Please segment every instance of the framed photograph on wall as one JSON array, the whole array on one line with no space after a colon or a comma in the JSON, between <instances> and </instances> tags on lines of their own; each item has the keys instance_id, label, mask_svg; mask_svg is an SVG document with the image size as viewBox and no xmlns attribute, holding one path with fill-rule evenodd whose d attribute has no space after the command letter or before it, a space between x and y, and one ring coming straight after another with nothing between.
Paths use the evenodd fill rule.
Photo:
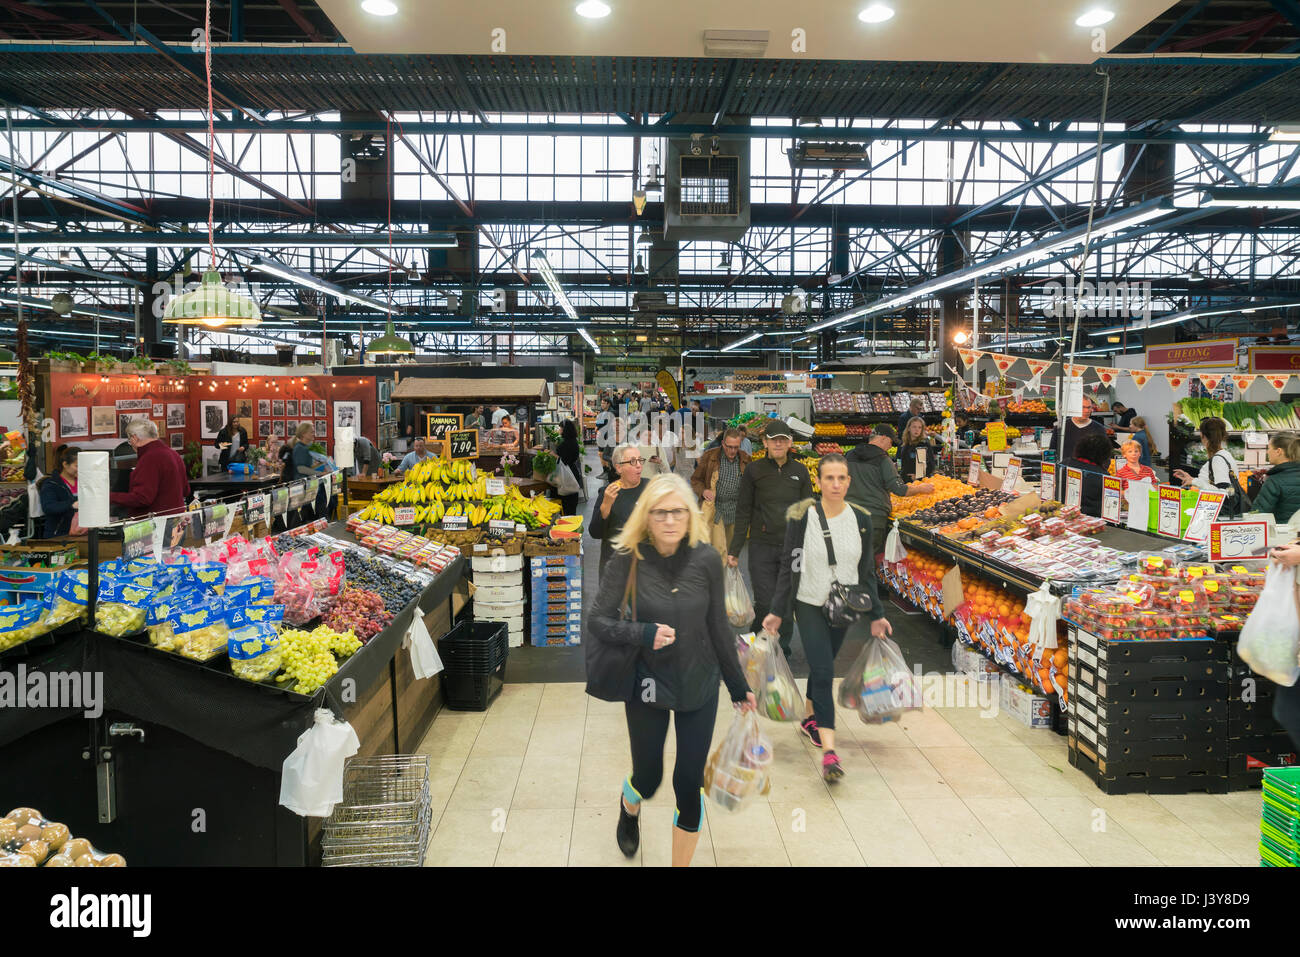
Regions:
<instances>
[{"instance_id":1,"label":"framed photograph on wall","mask_svg":"<svg viewBox=\"0 0 1300 957\"><path fill-rule=\"evenodd\" d=\"M285 400L281 399L276 399L271 401L271 414L277 417L281 417L285 415Z\"/></svg>"},{"instance_id":2,"label":"framed photograph on wall","mask_svg":"<svg viewBox=\"0 0 1300 957\"><path fill-rule=\"evenodd\" d=\"M166 425L169 430L182 429L186 428L186 405L183 403L168 403L166 407Z\"/></svg>"},{"instance_id":3,"label":"framed photograph on wall","mask_svg":"<svg viewBox=\"0 0 1300 957\"><path fill-rule=\"evenodd\" d=\"M234 418L237 420L251 418L253 414L252 409L252 399L242 398L237 400L237 406Z\"/></svg>"},{"instance_id":4,"label":"framed photograph on wall","mask_svg":"<svg viewBox=\"0 0 1300 957\"><path fill-rule=\"evenodd\" d=\"M286 436L290 436L295 435L300 422L295 419L288 419L285 423Z\"/></svg>"},{"instance_id":5,"label":"framed photograph on wall","mask_svg":"<svg viewBox=\"0 0 1300 957\"><path fill-rule=\"evenodd\" d=\"M125 440L127 436L127 428L131 422L138 419L147 420L149 417L147 413L139 412L130 412L126 413L119 413L117 417L118 421L118 428L117 435L121 438Z\"/></svg>"},{"instance_id":6,"label":"framed photograph on wall","mask_svg":"<svg viewBox=\"0 0 1300 957\"><path fill-rule=\"evenodd\" d=\"M258 423L258 436L264 438L272 436L272 422L268 419L260 419Z\"/></svg>"},{"instance_id":7,"label":"framed photograph on wall","mask_svg":"<svg viewBox=\"0 0 1300 957\"><path fill-rule=\"evenodd\" d=\"M314 414L315 418L320 419L326 418L328 414L326 400L322 399L314 399Z\"/></svg>"},{"instance_id":8,"label":"framed photograph on wall","mask_svg":"<svg viewBox=\"0 0 1300 957\"><path fill-rule=\"evenodd\" d=\"M290 417L297 417L299 413L298 408L299 404L298 400L288 399L290 400L286 400L286 407L285 414Z\"/></svg>"},{"instance_id":9,"label":"framed photograph on wall","mask_svg":"<svg viewBox=\"0 0 1300 957\"><path fill-rule=\"evenodd\" d=\"M259 399L257 402L257 413L259 417L269 417L271 414L271 399Z\"/></svg>"},{"instance_id":10,"label":"framed photograph on wall","mask_svg":"<svg viewBox=\"0 0 1300 957\"><path fill-rule=\"evenodd\" d=\"M272 435L281 437L285 436L285 424L284 420L275 420L271 422L272 428Z\"/></svg>"},{"instance_id":11,"label":"framed photograph on wall","mask_svg":"<svg viewBox=\"0 0 1300 957\"><path fill-rule=\"evenodd\" d=\"M200 420L201 426L200 439L215 439L220 431L227 425L228 405L227 400L200 400L201 413Z\"/></svg>"},{"instance_id":12,"label":"framed photograph on wall","mask_svg":"<svg viewBox=\"0 0 1300 957\"><path fill-rule=\"evenodd\" d=\"M183 451L184 447L184 434L180 432L170 433L169 437L170 447L174 450L179 451Z\"/></svg>"},{"instance_id":13,"label":"framed photograph on wall","mask_svg":"<svg viewBox=\"0 0 1300 957\"><path fill-rule=\"evenodd\" d=\"M314 429L319 439L326 439L328 432L328 420L319 419L314 421Z\"/></svg>"},{"instance_id":14,"label":"framed photograph on wall","mask_svg":"<svg viewBox=\"0 0 1300 957\"><path fill-rule=\"evenodd\" d=\"M154 418L161 419L165 417L164 404L162 403L153 403L152 416Z\"/></svg>"},{"instance_id":15,"label":"framed photograph on wall","mask_svg":"<svg viewBox=\"0 0 1300 957\"><path fill-rule=\"evenodd\" d=\"M117 425L116 410L114 406L93 406L91 412L91 429L93 435L111 436L115 434Z\"/></svg>"},{"instance_id":16,"label":"framed photograph on wall","mask_svg":"<svg viewBox=\"0 0 1300 957\"><path fill-rule=\"evenodd\" d=\"M60 409L59 428L60 437L64 439L75 437L87 437L89 433L89 407L64 407Z\"/></svg>"},{"instance_id":17,"label":"framed photograph on wall","mask_svg":"<svg viewBox=\"0 0 1300 957\"><path fill-rule=\"evenodd\" d=\"M335 429L346 427L351 427L359 431L361 427L361 401L337 401L333 403L334 410L333 423Z\"/></svg>"},{"instance_id":18,"label":"framed photograph on wall","mask_svg":"<svg viewBox=\"0 0 1300 957\"><path fill-rule=\"evenodd\" d=\"M310 417L312 414L312 410L313 400L309 397L305 397L300 400L299 407L299 414L303 417Z\"/></svg>"}]
</instances>

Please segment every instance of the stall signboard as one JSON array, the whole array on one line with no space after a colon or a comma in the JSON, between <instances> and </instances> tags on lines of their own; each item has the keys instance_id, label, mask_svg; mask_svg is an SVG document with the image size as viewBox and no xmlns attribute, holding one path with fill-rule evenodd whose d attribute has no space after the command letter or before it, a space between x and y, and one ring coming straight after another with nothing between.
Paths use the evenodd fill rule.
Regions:
<instances>
[{"instance_id":1,"label":"stall signboard","mask_svg":"<svg viewBox=\"0 0 1300 957\"><path fill-rule=\"evenodd\" d=\"M1056 499L1056 464L1044 462L1041 466L1040 481L1040 498L1044 501L1052 501Z\"/></svg>"},{"instance_id":2,"label":"stall signboard","mask_svg":"<svg viewBox=\"0 0 1300 957\"><path fill-rule=\"evenodd\" d=\"M997 421L990 421L987 426L988 449L993 452L998 452L1006 450L1007 446L1006 427L1005 423Z\"/></svg>"},{"instance_id":3,"label":"stall signboard","mask_svg":"<svg viewBox=\"0 0 1300 957\"><path fill-rule=\"evenodd\" d=\"M426 435L431 439L442 441L448 431L461 429L463 425L463 415L448 413L426 413Z\"/></svg>"},{"instance_id":4,"label":"stall signboard","mask_svg":"<svg viewBox=\"0 0 1300 957\"><path fill-rule=\"evenodd\" d=\"M1176 486L1160 485L1158 492L1157 532L1162 535L1178 538L1181 530L1182 504L1182 489Z\"/></svg>"},{"instance_id":5,"label":"stall signboard","mask_svg":"<svg viewBox=\"0 0 1300 957\"><path fill-rule=\"evenodd\" d=\"M1021 459L1011 456L1005 468L1003 477L1001 490L1006 493L1010 493L1014 492L1022 471L1022 463Z\"/></svg>"},{"instance_id":6,"label":"stall signboard","mask_svg":"<svg viewBox=\"0 0 1300 957\"><path fill-rule=\"evenodd\" d=\"M1249 360L1248 371L1252 373L1262 373L1285 372L1300 373L1300 346L1260 346L1250 348L1248 352Z\"/></svg>"},{"instance_id":7,"label":"stall signboard","mask_svg":"<svg viewBox=\"0 0 1300 957\"><path fill-rule=\"evenodd\" d=\"M152 556L154 552L153 542L155 522L151 519L124 525L123 540L122 557L129 559Z\"/></svg>"},{"instance_id":8,"label":"stall signboard","mask_svg":"<svg viewBox=\"0 0 1300 957\"><path fill-rule=\"evenodd\" d=\"M448 458L455 460L478 458L478 430L473 428L468 430L457 430L446 432L447 440Z\"/></svg>"},{"instance_id":9,"label":"stall signboard","mask_svg":"<svg viewBox=\"0 0 1300 957\"><path fill-rule=\"evenodd\" d=\"M1199 495L1190 521L1184 535L1185 540L1201 543L1205 542L1209 536L1210 528L1217 520L1226 496L1222 491L1199 491Z\"/></svg>"},{"instance_id":10,"label":"stall signboard","mask_svg":"<svg viewBox=\"0 0 1300 957\"><path fill-rule=\"evenodd\" d=\"M395 509L394 516L394 524L400 526L406 526L415 524L415 508L412 506L403 506Z\"/></svg>"},{"instance_id":11,"label":"stall signboard","mask_svg":"<svg viewBox=\"0 0 1300 957\"><path fill-rule=\"evenodd\" d=\"M491 497L506 495L506 483L504 478L486 478L486 496Z\"/></svg>"},{"instance_id":12,"label":"stall signboard","mask_svg":"<svg viewBox=\"0 0 1300 957\"><path fill-rule=\"evenodd\" d=\"M1234 337L1173 345L1151 346L1146 349L1145 369L1171 368L1176 369L1217 367L1236 368L1238 340Z\"/></svg>"},{"instance_id":13,"label":"stall signboard","mask_svg":"<svg viewBox=\"0 0 1300 957\"><path fill-rule=\"evenodd\" d=\"M1213 562L1249 559L1262 559L1267 557L1269 546L1269 523L1265 521L1241 521L1237 522L1216 522L1211 524L1209 538L1209 559Z\"/></svg>"},{"instance_id":14,"label":"stall signboard","mask_svg":"<svg viewBox=\"0 0 1300 957\"><path fill-rule=\"evenodd\" d=\"M1103 476L1102 519L1114 523L1119 523L1121 512L1121 493L1123 481L1115 476Z\"/></svg>"},{"instance_id":15,"label":"stall signboard","mask_svg":"<svg viewBox=\"0 0 1300 957\"><path fill-rule=\"evenodd\" d=\"M270 498L268 494L259 492L247 497L244 503L246 525L251 529L257 523L271 524Z\"/></svg>"},{"instance_id":16,"label":"stall signboard","mask_svg":"<svg viewBox=\"0 0 1300 957\"><path fill-rule=\"evenodd\" d=\"M1065 504L1077 507L1081 504L1081 499L1083 476L1082 470L1067 467L1065 471Z\"/></svg>"}]
</instances>

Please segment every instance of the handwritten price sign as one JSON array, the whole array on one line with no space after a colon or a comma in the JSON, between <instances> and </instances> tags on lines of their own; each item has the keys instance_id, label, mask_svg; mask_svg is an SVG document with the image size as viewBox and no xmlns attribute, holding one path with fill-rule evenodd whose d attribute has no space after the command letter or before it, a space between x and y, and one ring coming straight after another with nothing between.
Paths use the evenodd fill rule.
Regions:
<instances>
[{"instance_id":1,"label":"handwritten price sign","mask_svg":"<svg viewBox=\"0 0 1300 957\"><path fill-rule=\"evenodd\" d=\"M1209 544L1210 560L1215 562L1239 559L1261 559L1266 557L1269 548L1268 525L1266 521L1233 522L1213 523L1210 527Z\"/></svg>"}]
</instances>

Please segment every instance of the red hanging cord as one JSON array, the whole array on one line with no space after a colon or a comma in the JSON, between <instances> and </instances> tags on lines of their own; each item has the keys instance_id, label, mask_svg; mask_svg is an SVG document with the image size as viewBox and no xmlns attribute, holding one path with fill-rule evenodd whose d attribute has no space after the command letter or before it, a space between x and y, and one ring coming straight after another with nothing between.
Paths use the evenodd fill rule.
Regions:
<instances>
[{"instance_id":1,"label":"red hanging cord","mask_svg":"<svg viewBox=\"0 0 1300 957\"><path fill-rule=\"evenodd\" d=\"M217 266L214 238L214 161L215 141L213 119L213 98L210 25L211 21L211 0L205 0L205 18L204 41L208 122L208 183L209 205L208 228L211 263L211 269L215 270Z\"/></svg>"}]
</instances>

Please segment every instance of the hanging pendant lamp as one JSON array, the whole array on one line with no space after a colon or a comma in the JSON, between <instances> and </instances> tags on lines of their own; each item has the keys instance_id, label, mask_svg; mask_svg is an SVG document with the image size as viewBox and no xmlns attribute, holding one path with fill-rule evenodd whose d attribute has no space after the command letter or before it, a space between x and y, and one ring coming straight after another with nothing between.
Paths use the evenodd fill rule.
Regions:
<instances>
[{"instance_id":1,"label":"hanging pendant lamp","mask_svg":"<svg viewBox=\"0 0 1300 957\"><path fill-rule=\"evenodd\" d=\"M414 355L416 350L411 342L396 335L391 316L387 323L384 335L377 338L367 345L366 350L369 354L382 355Z\"/></svg>"},{"instance_id":2,"label":"hanging pendant lamp","mask_svg":"<svg viewBox=\"0 0 1300 957\"><path fill-rule=\"evenodd\" d=\"M226 287L216 269L217 262L214 239L214 181L215 155L213 124L213 98L210 43L211 0L205 3L204 51L208 105L208 192L209 208L208 227L211 268L204 273L199 289L170 298L164 313L163 322L182 325L201 325L213 329L234 326L253 326L261 323L261 310L253 299Z\"/></svg>"}]
</instances>

